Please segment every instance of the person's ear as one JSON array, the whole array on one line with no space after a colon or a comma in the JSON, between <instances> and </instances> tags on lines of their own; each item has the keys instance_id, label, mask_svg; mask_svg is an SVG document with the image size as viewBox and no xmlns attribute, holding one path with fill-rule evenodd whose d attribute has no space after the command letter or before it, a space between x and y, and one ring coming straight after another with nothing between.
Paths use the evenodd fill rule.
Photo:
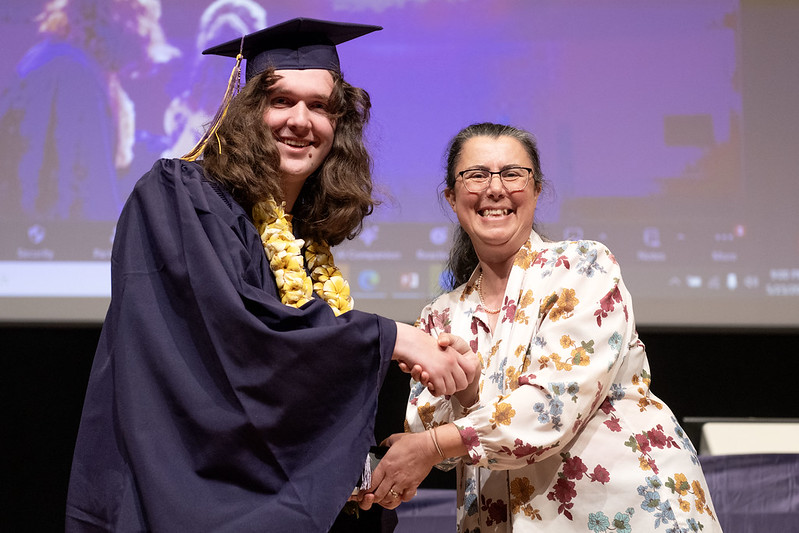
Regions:
<instances>
[{"instance_id":1,"label":"person's ear","mask_svg":"<svg viewBox=\"0 0 799 533\"><path fill-rule=\"evenodd\" d=\"M444 192L445 197L451 208L455 211L455 193L454 189L450 188L446 188Z\"/></svg>"}]
</instances>

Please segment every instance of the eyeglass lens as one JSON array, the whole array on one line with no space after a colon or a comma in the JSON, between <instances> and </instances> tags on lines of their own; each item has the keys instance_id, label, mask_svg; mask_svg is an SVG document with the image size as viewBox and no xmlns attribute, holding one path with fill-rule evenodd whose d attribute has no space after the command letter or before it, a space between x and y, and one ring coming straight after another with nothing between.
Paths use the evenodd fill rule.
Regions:
<instances>
[{"instance_id":1,"label":"eyeglass lens","mask_svg":"<svg viewBox=\"0 0 799 533\"><path fill-rule=\"evenodd\" d=\"M489 171L485 169L472 169L466 170L460 173L464 184L469 191L474 192L478 192L488 187L494 175L499 176L504 187L509 191L517 191L522 189L526 186L531 170L524 167L510 167L497 172Z\"/></svg>"}]
</instances>

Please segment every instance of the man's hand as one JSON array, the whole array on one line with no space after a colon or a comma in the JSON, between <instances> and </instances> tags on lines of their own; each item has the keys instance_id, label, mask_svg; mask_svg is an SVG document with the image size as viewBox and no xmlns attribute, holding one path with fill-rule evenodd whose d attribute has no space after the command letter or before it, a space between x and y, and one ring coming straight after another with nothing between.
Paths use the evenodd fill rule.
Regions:
<instances>
[{"instance_id":1,"label":"man's hand","mask_svg":"<svg viewBox=\"0 0 799 533\"><path fill-rule=\"evenodd\" d=\"M434 395L453 394L459 391L469 392L465 394L458 394L458 398L464 406L470 406L476 401L481 367L479 359L471 350L467 342L460 337L447 333L441 333L437 340L438 347L442 350L456 350L458 363L468 381L466 386L460 386L454 391L448 391L442 392L436 388L436 384L423 362L411 366L405 361L399 360L400 369L406 373L410 373L413 378L428 388Z\"/></svg>"}]
</instances>

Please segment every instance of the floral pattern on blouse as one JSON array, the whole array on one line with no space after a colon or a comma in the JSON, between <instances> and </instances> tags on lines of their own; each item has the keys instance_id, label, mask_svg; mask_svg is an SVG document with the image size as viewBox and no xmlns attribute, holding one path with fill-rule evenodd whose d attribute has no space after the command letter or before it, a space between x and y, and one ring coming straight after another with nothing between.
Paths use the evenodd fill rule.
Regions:
<instances>
[{"instance_id":1,"label":"floral pattern on blouse","mask_svg":"<svg viewBox=\"0 0 799 533\"><path fill-rule=\"evenodd\" d=\"M439 468L458 468L458 532L467 533L510 531L540 531L544 526L559 532L617 532L710 533L721 532L695 450L671 412L650 390L651 378L644 346L636 334L630 297L613 254L603 245L592 241L544 242L534 231L517 255L509 277L501 311L493 335L474 285L480 270L476 271L469 282L442 296L424 309L416 326L435 336L445 331L464 337L483 363L478 403L465 409L454 397L438 398L412 380L405 429L419 432L448 422L457 425L469 456L445 460Z\"/></svg>"}]
</instances>

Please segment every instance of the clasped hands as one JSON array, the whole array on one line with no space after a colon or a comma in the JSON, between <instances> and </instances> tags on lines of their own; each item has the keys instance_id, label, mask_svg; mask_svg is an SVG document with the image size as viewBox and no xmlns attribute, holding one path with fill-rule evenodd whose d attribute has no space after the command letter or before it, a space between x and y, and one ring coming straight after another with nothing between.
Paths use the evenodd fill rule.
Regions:
<instances>
[{"instance_id":1,"label":"clasped hands","mask_svg":"<svg viewBox=\"0 0 799 533\"><path fill-rule=\"evenodd\" d=\"M422 383L434 396L450 395L465 389L479 376L480 362L463 339L448 333L443 333L436 339L416 328L406 324L397 323L397 338L393 358L397 360L401 370L411 374L413 378Z\"/></svg>"},{"instance_id":2,"label":"clasped hands","mask_svg":"<svg viewBox=\"0 0 799 533\"><path fill-rule=\"evenodd\" d=\"M396 508L400 503L410 501L416 494L417 488L433 467L443 459L440 445L432 429L419 433L400 433L392 435L380 444L390 447L374 471L370 488L351 497L363 509L368 509L376 503L387 509ZM456 336L444 333L437 339L424 335L434 341L439 351L438 357L419 358L407 357L405 351L395 356L402 370L424 385L435 395L456 395L463 406L470 406L476 401L481 365L479 360L464 340ZM460 438L455 427L449 424L436 429L459 442ZM398 328L397 348L403 342L415 340L404 336L409 331L402 331Z\"/></svg>"}]
</instances>

